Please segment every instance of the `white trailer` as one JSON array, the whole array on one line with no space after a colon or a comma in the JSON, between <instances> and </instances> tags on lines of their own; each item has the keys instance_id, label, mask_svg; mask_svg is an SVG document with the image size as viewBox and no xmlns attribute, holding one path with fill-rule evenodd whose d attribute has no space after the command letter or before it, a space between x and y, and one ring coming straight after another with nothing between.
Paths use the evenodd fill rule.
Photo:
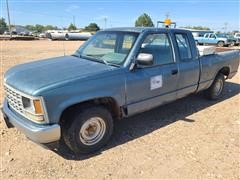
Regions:
<instances>
[{"instance_id":1,"label":"white trailer","mask_svg":"<svg viewBox=\"0 0 240 180\"><path fill-rule=\"evenodd\" d=\"M68 32L70 33L66 33L65 36L65 40L86 40L88 39L93 35L89 32Z\"/></svg>"}]
</instances>

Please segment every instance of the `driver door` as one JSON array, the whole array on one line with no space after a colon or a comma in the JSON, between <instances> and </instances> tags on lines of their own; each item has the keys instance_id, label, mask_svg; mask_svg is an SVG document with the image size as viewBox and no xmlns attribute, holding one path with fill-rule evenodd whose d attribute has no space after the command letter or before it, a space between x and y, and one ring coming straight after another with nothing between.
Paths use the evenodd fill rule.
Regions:
<instances>
[{"instance_id":1,"label":"driver door","mask_svg":"<svg viewBox=\"0 0 240 180\"><path fill-rule=\"evenodd\" d=\"M139 53L145 53L153 55L153 65L148 66L144 66L138 65L133 71L129 71L127 75L127 82L126 87L127 97L126 97L128 112L128 116L137 113L142 112L172 100L176 99L176 87L178 79L178 66L173 57L171 42L167 33L163 32L161 33L151 33L146 36L140 48Z\"/></svg>"},{"instance_id":2,"label":"driver door","mask_svg":"<svg viewBox=\"0 0 240 180\"><path fill-rule=\"evenodd\" d=\"M209 44L216 44L217 42L217 38L215 34L210 34L209 39Z\"/></svg>"}]
</instances>

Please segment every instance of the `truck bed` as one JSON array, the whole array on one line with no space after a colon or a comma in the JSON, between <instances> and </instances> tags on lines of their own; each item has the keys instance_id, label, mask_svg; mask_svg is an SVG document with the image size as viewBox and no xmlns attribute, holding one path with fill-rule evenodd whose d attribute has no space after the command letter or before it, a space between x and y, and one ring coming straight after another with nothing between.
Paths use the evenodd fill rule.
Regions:
<instances>
[{"instance_id":1,"label":"truck bed","mask_svg":"<svg viewBox=\"0 0 240 180\"><path fill-rule=\"evenodd\" d=\"M205 89L209 87L212 83L215 77L216 77L216 73L217 73L222 70L227 71L228 76L226 77L229 79L233 77L237 72L239 64L239 59L240 51L238 50L229 50L225 51L218 51L214 54L202 56L200 58L200 62L201 66L200 68L201 74L199 82L199 86L198 90Z\"/></svg>"}]
</instances>

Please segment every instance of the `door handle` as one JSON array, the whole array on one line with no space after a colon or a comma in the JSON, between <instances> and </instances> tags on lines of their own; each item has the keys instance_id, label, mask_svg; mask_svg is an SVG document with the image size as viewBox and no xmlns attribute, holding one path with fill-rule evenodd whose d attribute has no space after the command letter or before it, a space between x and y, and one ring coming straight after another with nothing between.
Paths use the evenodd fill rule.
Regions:
<instances>
[{"instance_id":1,"label":"door handle","mask_svg":"<svg viewBox=\"0 0 240 180\"><path fill-rule=\"evenodd\" d=\"M172 69L172 75L174 75L178 73L178 69L174 69L173 71Z\"/></svg>"}]
</instances>

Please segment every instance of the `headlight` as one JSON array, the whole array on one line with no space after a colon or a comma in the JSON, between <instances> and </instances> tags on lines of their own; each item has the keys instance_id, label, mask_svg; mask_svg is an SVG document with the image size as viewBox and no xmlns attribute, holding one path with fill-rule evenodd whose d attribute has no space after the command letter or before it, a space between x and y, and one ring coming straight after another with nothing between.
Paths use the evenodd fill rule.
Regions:
<instances>
[{"instance_id":1,"label":"headlight","mask_svg":"<svg viewBox=\"0 0 240 180\"><path fill-rule=\"evenodd\" d=\"M40 122L40 123L44 121L44 112L42 103L41 99L31 99L26 97L22 97L22 102L24 110L24 114L30 119L34 121Z\"/></svg>"}]
</instances>

